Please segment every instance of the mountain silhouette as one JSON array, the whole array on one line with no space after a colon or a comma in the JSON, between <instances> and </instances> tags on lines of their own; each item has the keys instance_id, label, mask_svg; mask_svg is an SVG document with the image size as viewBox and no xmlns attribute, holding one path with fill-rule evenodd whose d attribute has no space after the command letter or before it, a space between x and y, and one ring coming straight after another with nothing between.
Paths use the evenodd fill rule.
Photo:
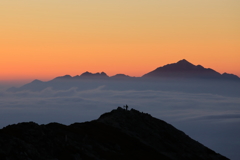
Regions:
<instances>
[{"instance_id":1,"label":"mountain silhouette","mask_svg":"<svg viewBox=\"0 0 240 160\"><path fill-rule=\"evenodd\" d=\"M239 77L233 74L223 73L222 76L225 80L226 79L239 80L240 78Z\"/></svg>"},{"instance_id":2,"label":"mountain silhouette","mask_svg":"<svg viewBox=\"0 0 240 160\"><path fill-rule=\"evenodd\" d=\"M52 80L46 82L35 80L18 88L14 87L8 89L7 91L14 92L27 90L32 91L41 91L47 88L51 88L55 90L64 90L72 88L76 88L79 90L85 90L94 89L103 85L105 89L120 90L144 90L148 89L159 90L157 89L166 90L185 91L204 93L210 93L225 94L225 95L234 93L240 94L238 89L240 84L240 79L237 75L225 73L221 74L212 69L204 67L200 65L194 65L186 60L184 59L174 63L165 65L154 70L146 74L141 77L131 77L124 74L118 74L114 76L109 77L105 72L96 72L98 73L85 72L79 75L73 77L68 75L57 77ZM201 88L197 88L200 84Z\"/></svg>"},{"instance_id":3,"label":"mountain silhouette","mask_svg":"<svg viewBox=\"0 0 240 160\"><path fill-rule=\"evenodd\" d=\"M52 123L45 125L39 125L33 122L26 122L7 126L0 130L0 159L3 160L13 159L22 160L30 159L43 160L49 159L60 160L117 160L144 160L148 159L155 160L227 160L229 159L217 153L194 140L181 131L169 124L146 113L140 112L134 109L128 110L118 107L118 108L102 115L97 120L81 123L75 123L68 126L57 123Z\"/></svg>"},{"instance_id":4,"label":"mountain silhouette","mask_svg":"<svg viewBox=\"0 0 240 160\"><path fill-rule=\"evenodd\" d=\"M109 78L109 76L104 72L98 73L100 72L94 73L93 73L86 71L88 72L85 72L80 75L78 75L73 77L69 75L68 75L57 77L54 79L52 80L59 80L57 81L61 80L59 81L64 80L68 80L83 79L90 79L94 80L103 79Z\"/></svg>"},{"instance_id":5,"label":"mountain silhouette","mask_svg":"<svg viewBox=\"0 0 240 160\"><path fill-rule=\"evenodd\" d=\"M164 78L176 78L174 77L183 78L222 78L222 75L212 69L208 68L204 68L203 66L199 65L194 65L186 60L184 59L182 60L181 60L176 63L168 64L162 67L160 67L142 76L144 77L159 78L159 77Z\"/></svg>"},{"instance_id":6,"label":"mountain silhouette","mask_svg":"<svg viewBox=\"0 0 240 160\"><path fill-rule=\"evenodd\" d=\"M111 78L118 79L125 79L132 78L130 76L123 74L117 74L113 76L111 76Z\"/></svg>"},{"instance_id":7,"label":"mountain silhouette","mask_svg":"<svg viewBox=\"0 0 240 160\"><path fill-rule=\"evenodd\" d=\"M68 80L72 79L72 76L68 75L64 75L66 76L62 76L54 78L53 80Z\"/></svg>"},{"instance_id":8,"label":"mountain silhouette","mask_svg":"<svg viewBox=\"0 0 240 160\"><path fill-rule=\"evenodd\" d=\"M83 78L108 78L109 76L104 72L98 73L100 72L95 73L85 72L83 73L78 77Z\"/></svg>"}]
</instances>

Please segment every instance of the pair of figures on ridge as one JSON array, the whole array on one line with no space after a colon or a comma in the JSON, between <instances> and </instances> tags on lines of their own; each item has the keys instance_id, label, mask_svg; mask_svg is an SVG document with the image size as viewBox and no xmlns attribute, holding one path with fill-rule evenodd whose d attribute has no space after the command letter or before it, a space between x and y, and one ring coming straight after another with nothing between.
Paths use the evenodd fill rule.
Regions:
<instances>
[{"instance_id":1,"label":"pair of figures on ridge","mask_svg":"<svg viewBox=\"0 0 240 160\"><path fill-rule=\"evenodd\" d=\"M123 106L124 109L127 110L128 110L128 105Z\"/></svg>"}]
</instances>

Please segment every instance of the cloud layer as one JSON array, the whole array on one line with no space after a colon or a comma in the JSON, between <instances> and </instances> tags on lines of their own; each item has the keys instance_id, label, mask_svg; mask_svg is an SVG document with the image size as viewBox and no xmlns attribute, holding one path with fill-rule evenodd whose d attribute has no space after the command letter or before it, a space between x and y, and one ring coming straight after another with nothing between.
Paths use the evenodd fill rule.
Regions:
<instances>
[{"instance_id":1,"label":"cloud layer","mask_svg":"<svg viewBox=\"0 0 240 160\"><path fill-rule=\"evenodd\" d=\"M236 97L230 97L204 93L189 93L169 91L153 90L141 90L143 91L129 90L122 91L116 90L105 90L103 85L99 87L91 90L80 91L76 88L72 88L67 90L60 90L58 91L48 88L40 92L23 91L14 93L2 91L0 93L0 128L10 124L26 121L34 121L41 124L45 124L51 122L57 122L67 124L78 122L89 121L97 118L102 114L123 105L128 104L130 108L149 113L153 116L166 121L207 146L220 153L233 159L240 156L236 149L240 147L240 140L238 143L240 132L239 126L240 124L240 98Z\"/></svg>"}]
</instances>

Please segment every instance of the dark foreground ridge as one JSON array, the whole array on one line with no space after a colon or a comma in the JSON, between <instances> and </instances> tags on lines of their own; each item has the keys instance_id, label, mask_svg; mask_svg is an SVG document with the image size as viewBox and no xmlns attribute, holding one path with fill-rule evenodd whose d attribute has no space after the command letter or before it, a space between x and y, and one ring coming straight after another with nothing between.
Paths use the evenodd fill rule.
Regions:
<instances>
[{"instance_id":1,"label":"dark foreground ridge","mask_svg":"<svg viewBox=\"0 0 240 160\"><path fill-rule=\"evenodd\" d=\"M10 125L0 130L0 160L144 160L148 159L153 160L225 160L229 159L219 154L218 154L194 140L164 121L157 119L148 114L132 109L130 111L120 108L101 115L99 119L89 122L79 123L75 123L68 126L56 123L52 123L45 125L39 125L33 122L14 124L16 125Z\"/></svg>"}]
</instances>

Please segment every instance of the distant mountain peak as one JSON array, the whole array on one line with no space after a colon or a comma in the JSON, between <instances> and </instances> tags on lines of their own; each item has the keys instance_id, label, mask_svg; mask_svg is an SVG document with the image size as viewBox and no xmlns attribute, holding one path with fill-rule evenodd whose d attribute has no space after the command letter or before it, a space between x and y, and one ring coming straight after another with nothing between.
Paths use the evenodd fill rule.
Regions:
<instances>
[{"instance_id":1,"label":"distant mountain peak","mask_svg":"<svg viewBox=\"0 0 240 160\"><path fill-rule=\"evenodd\" d=\"M117 74L111 77L114 78L121 78L119 79L125 78L129 78L130 76L123 74Z\"/></svg>"},{"instance_id":2,"label":"distant mountain peak","mask_svg":"<svg viewBox=\"0 0 240 160\"><path fill-rule=\"evenodd\" d=\"M37 79L34 80L30 83L40 83L43 82Z\"/></svg>"},{"instance_id":3,"label":"distant mountain peak","mask_svg":"<svg viewBox=\"0 0 240 160\"><path fill-rule=\"evenodd\" d=\"M108 76L105 72L101 72L100 75L107 76Z\"/></svg>"},{"instance_id":4,"label":"distant mountain peak","mask_svg":"<svg viewBox=\"0 0 240 160\"><path fill-rule=\"evenodd\" d=\"M68 80L72 78L70 75L67 75L63 76L57 77L53 80Z\"/></svg>"},{"instance_id":5,"label":"distant mountain peak","mask_svg":"<svg viewBox=\"0 0 240 160\"><path fill-rule=\"evenodd\" d=\"M181 60L174 64L180 65L179 66L181 65L182 66L192 66L193 67L194 66L195 68L195 65L185 59L183 59ZM202 67L201 65L197 65L197 66L201 66Z\"/></svg>"},{"instance_id":6,"label":"distant mountain peak","mask_svg":"<svg viewBox=\"0 0 240 160\"><path fill-rule=\"evenodd\" d=\"M79 76L82 76L91 75L93 74L87 71L83 73Z\"/></svg>"},{"instance_id":7,"label":"distant mountain peak","mask_svg":"<svg viewBox=\"0 0 240 160\"><path fill-rule=\"evenodd\" d=\"M158 68L172 69L170 70L174 69L178 69L178 70L182 68L182 69L186 69L195 67L195 65L194 65L185 59L183 59L179 61L178 62L165 65L161 67Z\"/></svg>"},{"instance_id":8,"label":"distant mountain peak","mask_svg":"<svg viewBox=\"0 0 240 160\"><path fill-rule=\"evenodd\" d=\"M181 59L183 60L179 60L177 63L190 64L192 64L190 62L185 59Z\"/></svg>"},{"instance_id":9,"label":"distant mountain peak","mask_svg":"<svg viewBox=\"0 0 240 160\"><path fill-rule=\"evenodd\" d=\"M226 79L232 79L239 80L239 77L233 74L230 74L225 72L225 73L222 74L222 78L223 77Z\"/></svg>"},{"instance_id":10,"label":"distant mountain peak","mask_svg":"<svg viewBox=\"0 0 240 160\"><path fill-rule=\"evenodd\" d=\"M175 77L180 78L220 78L221 76L221 74L213 70L208 68L204 68L203 66L199 65L195 65L191 63L185 59L182 59L176 63L168 64L158 68L144 75L143 77L162 77L167 78L171 77L171 78Z\"/></svg>"},{"instance_id":11,"label":"distant mountain peak","mask_svg":"<svg viewBox=\"0 0 240 160\"><path fill-rule=\"evenodd\" d=\"M92 73L87 71L85 72L80 75L80 77L85 78L89 78L96 77L101 78L105 78L110 77L104 72L100 72L102 73L96 72L98 73Z\"/></svg>"}]
</instances>

